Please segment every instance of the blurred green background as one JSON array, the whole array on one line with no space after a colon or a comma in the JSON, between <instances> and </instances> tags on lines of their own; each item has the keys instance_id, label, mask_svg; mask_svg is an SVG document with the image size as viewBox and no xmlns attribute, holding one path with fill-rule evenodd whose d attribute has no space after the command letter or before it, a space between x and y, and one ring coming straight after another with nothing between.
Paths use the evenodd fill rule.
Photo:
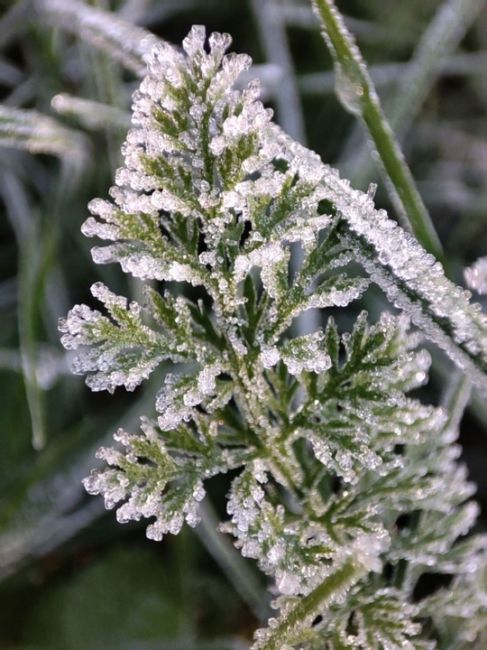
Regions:
<instances>
[{"instance_id":1,"label":"blurred green background","mask_svg":"<svg viewBox=\"0 0 487 650\"><path fill-rule=\"evenodd\" d=\"M91 394L80 378L69 375L69 360L58 341L57 321L75 302L90 301L89 285L100 278L116 291L136 296L141 288L115 267L95 267L80 229L89 199L106 195L119 161L136 75L121 64L114 49L95 46L91 35L43 1L0 2L0 101L4 107L36 110L57 120L57 125L36 120L25 125L25 147L12 146L0 120L0 649L82 649L235 650L246 647L257 624L269 612L266 585L251 563L240 559L227 540L212 533L215 516L221 516L228 479L217 479L210 486L211 501L201 527L157 544L145 539L142 525L119 526L98 499L84 495L80 481L94 465L94 451L119 426L134 427L140 414L150 414L163 370L133 394ZM414 175L445 248L450 275L462 283L462 269L487 250L487 7L467 17L467 2L344 0L338 3L368 63L386 111L394 123ZM296 138L308 144L362 188L378 178L371 153L354 118L345 112L334 95L332 64L307 1L285 0L98 0L86 4L115 14L177 44L195 22L234 35L234 49L251 54L257 66L252 73L263 79L263 99L276 110L276 119ZM487 438L487 406L475 397L462 423L464 457L479 488L478 497L485 514L478 527L486 529L487 478L484 467ZM431 384L423 391L425 398L437 403L450 366L435 350ZM60 93L105 104L106 114L98 109L58 97ZM383 183L379 180L377 204L390 209ZM370 294L367 306L373 314L381 305L379 294ZM448 42L441 41L453 22L456 29ZM57 5L69 9L72 0L58 0ZM346 327L352 316L344 313L340 318Z\"/></svg>"}]
</instances>

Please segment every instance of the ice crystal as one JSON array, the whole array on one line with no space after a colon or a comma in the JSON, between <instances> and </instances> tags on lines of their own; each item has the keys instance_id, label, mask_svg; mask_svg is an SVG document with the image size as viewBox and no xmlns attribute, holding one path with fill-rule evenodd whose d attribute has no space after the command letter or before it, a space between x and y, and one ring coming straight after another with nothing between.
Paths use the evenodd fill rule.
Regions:
<instances>
[{"instance_id":1,"label":"ice crystal","mask_svg":"<svg viewBox=\"0 0 487 650\"><path fill-rule=\"evenodd\" d=\"M422 329L429 338L445 350L454 362L464 371L469 371L480 389L487 390L487 382L485 374L487 367L487 318L478 304L470 303L470 294L447 279L440 263L422 248L413 236L390 219L385 211L376 209L370 196L352 188L347 180L341 179L335 170L325 167L322 184L327 188L324 198L328 200L343 217L343 242L355 250L355 259L361 262L373 281L379 285L393 304L407 313L415 324ZM278 132L277 137L284 139L296 156L304 156L303 147ZM317 167L321 164L318 158L314 161Z\"/></svg>"},{"instance_id":2,"label":"ice crystal","mask_svg":"<svg viewBox=\"0 0 487 650\"><path fill-rule=\"evenodd\" d=\"M271 122L271 112L260 103L255 82L237 91L235 81L251 65L248 56L225 53L231 38L195 27L183 42L183 51L159 42L148 57L148 72L134 96L132 126L123 148L124 165L117 173L110 200L94 199L82 232L105 242L92 250L98 263L118 262L123 270L146 282L145 303L129 302L97 282L91 292L104 305L105 314L86 305L75 306L61 324L64 346L77 350L74 367L94 390L135 387L163 362L172 365L158 394L152 419L142 419L139 433L117 432L115 447L98 451L105 464L84 481L89 493L101 494L120 522L149 518L147 533L153 540L198 522L205 480L233 469L227 508L230 519L222 524L244 556L254 558L272 582L278 613L256 637L255 650L432 648L441 639L475 639L487 610L473 576L486 568L486 544L484 536L466 537L478 514L455 441L458 425L442 408L425 405L407 394L427 382L429 354L417 348L420 337L410 331L410 319L479 380L487 358L486 318L462 290L446 279L440 266L413 239L373 205L371 194L356 192L316 155L290 140ZM326 328L297 336L292 323L304 310L346 306L364 293L371 278L407 316L381 315L373 325L362 312L350 332L340 333L329 313ZM425 572L453 575L453 585L413 604L413 589ZM198 286L196 301L180 290L178 284ZM446 609L444 619L435 614L436 602ZM357 272L357 260L369 277Z\"/></svg>"},{"instance_id":3,"label":"ice crystal","mask_svg":"<svg viewBox=\"0 0 487 650\"><path fill-rule=\"evenodd\" d=\"M465 276L465 280L469 288L480 294L487 294L487 257L481 257L471 266L465 270L464 274Z\"/></svg>"},{"instance_id":4,"label":"ice crystal","mask_svg":"<svg viewBox=\"0 0 487 650\"><path fill-rule=\"evenodd\" d=\"M305 371L312 372L318 374L325 372L331 365L331 361L326 351L324 343L324 333L318 332L313 334L299 337L293 339L285 342L281 349L281 357L292 375L298 375Z\"/></svg>"}]
</instances>

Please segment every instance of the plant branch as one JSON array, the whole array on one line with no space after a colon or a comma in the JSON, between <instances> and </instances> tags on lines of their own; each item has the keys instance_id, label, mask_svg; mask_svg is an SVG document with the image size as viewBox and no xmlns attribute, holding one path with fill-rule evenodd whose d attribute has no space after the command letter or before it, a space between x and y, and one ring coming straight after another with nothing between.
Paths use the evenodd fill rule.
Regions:
<instances>
[{"instance_id":1,"label":"plant branch","mask_svg":"<svg viewBox=\"0 0 487 650\"><path fill-rule=\"evenodd\" d=\"M301 600L288 614L272 632L263 644L257 647L261 650L280 650L285 644L287 635L292 634L293 630L306 619L317 615L320 607L333 601L358 580L367 570L365 566L354 557L350 557L333 573L328 576L322 583Z\"/></svg>"}]
</instances>

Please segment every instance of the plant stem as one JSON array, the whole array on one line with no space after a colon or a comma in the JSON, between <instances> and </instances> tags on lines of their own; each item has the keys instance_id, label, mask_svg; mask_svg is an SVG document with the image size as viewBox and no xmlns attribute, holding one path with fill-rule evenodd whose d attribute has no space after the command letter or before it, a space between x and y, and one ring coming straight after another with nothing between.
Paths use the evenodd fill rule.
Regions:
<instances>
[{"instance_id":1,"label":"plant stem","mask_svg":"<svg viewBox=\"0 0 487 650\"><path fill-rule=\"evenodd\" d=\"M291 610L283 621L275 628L259 650L280 650L285 643L288 634L292 633L293 629L305 619L318 615L319 607L334 600L360 578L368 570L363 564L353 557L349 557L335 572L330 575L317 587L306 596L302 598L296 606Z\"/></svg>"},{"instance_id":2,"label":"plant stem","mask_svg":"<svg viewBox=\"0 0 487 650\"><path fill-rule=\"evenodd\" d=\"M339 98L346 109L361 118L376 148L385 173L390 185L389 190L393 190L393 197L401 208L398 215L404 227L412 231L424 248L441 260L443 256L442 247L426 208L415 186L413 177L384 114L376 91L359 50L332 0L313 0L316 11L324 27L324 36L335 62L337 93Z\"/></svg>"}]
</instances>

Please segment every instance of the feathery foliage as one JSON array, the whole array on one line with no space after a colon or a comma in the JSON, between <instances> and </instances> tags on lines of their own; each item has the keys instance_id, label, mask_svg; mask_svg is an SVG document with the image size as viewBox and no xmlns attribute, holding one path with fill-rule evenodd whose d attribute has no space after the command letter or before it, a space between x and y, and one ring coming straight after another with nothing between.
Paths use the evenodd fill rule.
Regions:
<instances>
[{"instance_id":1,"label":"feathery foliage","mask_svg":"<svg viewBox=\"0 0 487 650\"><path fill-rule=\"evenodd\" d=\"M409 330L409 318L482 385L487 361L487 319L466 293L445 278L441 266L382 211L376 211L370 196L354 190L312 152L292 141L271 122L271 112L260 104L258 83L236 91L233 84L252 62L246 55L226 54L231 38L194 27L183 42L183 52L165 43L156 43L148 59L148 72L134 96L132 125L123 148L124 165L117 173L110 200L93 200L83 234L109 242L93 249L95 263L119 263L123 271L145 282L145 302L129 302L97 282L91 291L106 313L82 304L74 307L61 325L64 346L77 350L73 370L85 375L92 390L134 389L163 362L172 366L156 399L156 415L142 418L139 432L117 431L115 447L102 447L97 454L106 464L84 480L89 493L103 495L107 508L116 507L119 522L150 518L146 534L154 540L199 522L199 504L205 496L205 482L220 473L233 472L223 531L230 533L244 556L253 558L275 584L277 617L255 635L254 650L376 648L459 648L480 633L486 614L485 598L475 583L486 566L486 537L466 537L478 515L464 467L458 462L457 427L442 408L425 405L407 394L426 383L430 360L427 351L417 349L421 337ZM340 333L330 315L325 330L296 334L296 321L309 309L342 308L361 297L372 279L404 315L383 314L373 325L362 312L350 332ZM424 573L453 575L452 585L418 600L415 589Z\"/></svg>"}]
</instances>

